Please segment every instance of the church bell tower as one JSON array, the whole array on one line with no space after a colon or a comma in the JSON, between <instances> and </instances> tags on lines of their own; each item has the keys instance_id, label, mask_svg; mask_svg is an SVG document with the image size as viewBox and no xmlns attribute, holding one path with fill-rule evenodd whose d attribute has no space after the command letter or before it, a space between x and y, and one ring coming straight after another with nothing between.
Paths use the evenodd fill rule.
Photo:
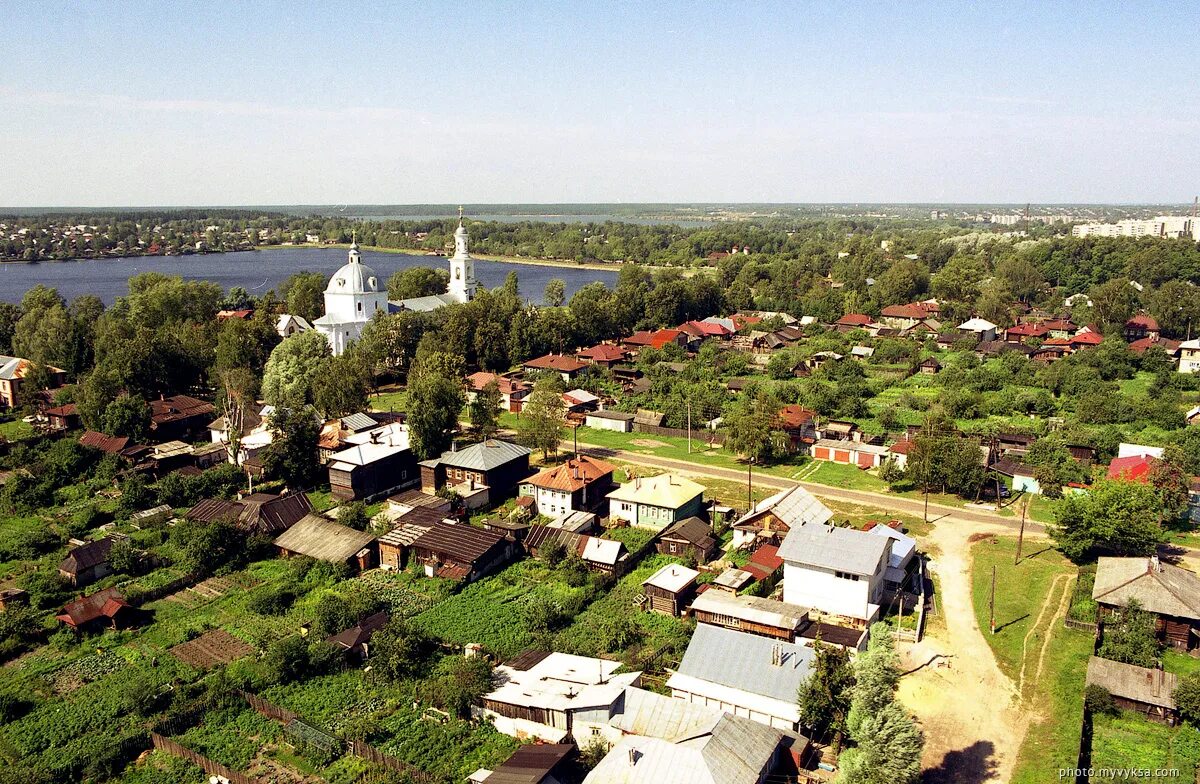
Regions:
<instances>
[{"instance_id":1,"label":"church bell tower","mask_svg":"<svg viewBox=\"0 0 1200 784\"><path fill-rule=\"evenodd\" d=\"M468 246L468 234L463 222L463 208L459 206L459 224L454 234L455 242L455 248L454 255L449 259L450 273L450 281L447 293L458 302L467 302L474 298L478 289L478 283L475 278L474 267L474 259L470 256Z\"/></svg>"}]
</instances>

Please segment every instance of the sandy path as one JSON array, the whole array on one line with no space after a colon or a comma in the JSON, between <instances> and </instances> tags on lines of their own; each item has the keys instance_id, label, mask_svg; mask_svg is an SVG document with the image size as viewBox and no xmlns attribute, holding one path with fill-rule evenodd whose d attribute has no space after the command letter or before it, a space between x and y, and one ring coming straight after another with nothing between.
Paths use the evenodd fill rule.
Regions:
<instances>
[{"instance_id":1,"label":"sandy path","mask_svg":"<svg viewBox=\"0 0 1200 784\"><path fill-rule=\"evenodd\" d=\"M1027 718L1014 683L999 670L993 654L976 622L971 596L969 535L988 529L979 523L942 519L923 543L941 552L930 564L940 583L939 608L946 622L944 639L928 637L921 643L902 651L905 669L922 668L902 678L898 696L918 716L926 733L923 784L977 784L1009 781L1026 728ZM1006 526L996 525L994 533L1007 533Z\"/></svg>"}]
</instances>

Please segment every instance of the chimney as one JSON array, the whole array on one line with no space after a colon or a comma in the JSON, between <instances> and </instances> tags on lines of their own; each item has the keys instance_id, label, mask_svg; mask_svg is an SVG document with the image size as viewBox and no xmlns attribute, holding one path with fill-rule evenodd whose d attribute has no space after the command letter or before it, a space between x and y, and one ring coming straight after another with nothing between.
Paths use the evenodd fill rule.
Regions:
<instances>
[{"instance_id":1,"label":"chimney","mask_svg":"<svg viewBox=\"0 0 1200 784\"><path fill-rule=\"evenodd\" d=\"M370 437L370 443L375 444L379 444L379 439L380 433L377 431L372 431Z\"/></svg>"},{"instance_id":2,"label":"chimney","mask_svg":"<svg viewBox=\"0 0 1200 784\"><path fill-rule=\"evenodd\" d=\"M638 753L636 749L630 748L628 751L628 761L630 766L632 767L636 765Z\"/></svg>"},{"instance_id":3,"label":"chimney","mask_svg":"<svg viewBox=\"0 0 1200 784\"><path fill-rule=\"evenodd\" d=\"M1155 668L1150 675L1151 681L1152 694L1156 697L1160 695L1163 683L1163 671L1159 669Z\"/></svg>"}]
</instances>

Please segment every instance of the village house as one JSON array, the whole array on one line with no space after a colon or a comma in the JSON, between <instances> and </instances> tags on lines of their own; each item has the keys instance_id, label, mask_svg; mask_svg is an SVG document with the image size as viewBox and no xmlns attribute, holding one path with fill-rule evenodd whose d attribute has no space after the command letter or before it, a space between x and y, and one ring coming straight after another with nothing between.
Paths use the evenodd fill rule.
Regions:
<instances>
[{"instance_id":1,"label":"village house","mask_svg":"<svg viewBox=\"0 0 1200 784\"><path fill-rule=\"evenodd\" d=\"M240 465L248 459L257 455L273 441L273 431L268 420L275 410L272 406L247 407L243 412L239 434L237 455L227 454L228 462ZM228 446L231 435L231 425L227 415L222 415L208 424L211 443Z\"/></svg>"},{"instance_id":2,"label":"village house","mask_svg":"<svg viewBox=\"0 0 1200 784\"><path fill-rule=\"evenodd\" d=\"M1178 372L1190 374L1200 371L1200 338L1185 341L1179 344L1179 353Z\"/></svg>"},{"instance_id":3,"label":"village house","mask_svg":"<svg viewBox=\"0 0 1200 784\"><path fill-rule=\"evenodd\" d=\"M1179 357L1181 341L1160 337L1155 338L1147 337L1129 343L1129 348L1136 356L1141 356L1148 350L1154 347L1160 348L1166 353L1168 357L1177 360Z\"/></svg>"},{"instance_id":4,"label":"village house","mask_svg":"<svg viewBox=\"0 0 1200 784\"><path fill-rule=\"evenodd\" d=\"M770 599L738 594L730 591L710 588L697 596L691 606L691 614L699 624L709 624L771 639L793 642L800 636L800 632L809 622L808 609Z\"/></svg>"},{"instance_id":5,"label":"village house","mask_svg":"<svg viewBox=\"0 0 1200 784\"><path fill-rule=\"evenodd\" d=\"M699 576L699 571L677 564L666 564L642 583L642 591L646 599L646 607L649 611L675 616L682 616L696 594L696 581Z\"/></svg>"},{"instance_id":6,"label":"village house","mask_svg":"<svg viewBox=\"0 0 1200 784\"><path fill-rule=\"evenodd\" d=\"M1024 322L1005 329L1003 338L1006 342L1017 343L1021 343L1033 338L1044 339L1050 332L1044 324L1029 322Z\"/></svg>"},{"instance_id":7,"label":"village house","mask_svg":"<svg viewBox=\"0 0 1200 784\"><path fill-rule=\"evenodd\" d=\"M77 540L71 540L76 546L69 550L65 558L58 567L59 575L73 587L81 587L92 583L108 575L112 572L108 559L112 548L118 538L114 536L108 536L101 539L89 542L81 542Z\"/></svg>"},{"instance_id":8,"label":"village house","mask_svg":"<svg viewBox=\"0 0 1200 784\"><path fill-rule=\"evenodd\" d=\"M294 315L285 313L279 315L276 321L276 332L281 338L285 339L299 333L309 331L313 329L312 325L304 318Z\"/></svg>"},{"instance_id":9,"label":"village house","mask_svg":"<svg viewBox=\"0 0 1200 784\"><path fill-rule=\"evenodd\" d=\"M577 533L560 528L538 525L530 528L523 541L526 550L535 558L544 558L548 548L561 547L564 553L577 556L593 571L608 574L616 573L619 567L624 567L629 555L623 543L619 541Z\"/></svg>"},{"instance_id":10,"label":"village house","mask_svg":"<svg viewBox=\"0 0 1200 784\"><path fill-rule=\"evenodd\" d=\"M370 647L370 640L374 633L387 624L390 618L386 611L381 611L367 617L357 624L337 634L328 637L326 641L344 651L347 657L353 661L360 662L366 661L369 657Z\"/></svg>"},{"instance_id":11,"label":"village house","mask_svg":"<svg viewBox=\"0 0 1200 784\"><path fill-rule=\"evenodd\" d=\"M237 500L215 499L203 499L185 513L185 517L196 522L209 524L219 522L228 523L249 534L275 535L284 531L312 512L313 508L308 496L303 491L281 495L268 493L252 493Z\"/></svg>"},{"instance_id":12,"label":"village house","mask_svg":"<svg viewBox=\"0 0 1200 784\"><path fill-rule=\"evenodd\" d=\"M65 605L56 620L77 631L84 631L106 627L114 629L129 628L138 622L139 612L127 602L117 587L110 587L85 597L81 597Z\"/></svg>"},{"instance_id":13,"label":"village house","mask_svg":"<svg viewBox=\"0 0 1200 784\"><path fill-rule=\"evenodd\" d=\"M800 686L811 673L815 650L808 645L782 641L709 624L700 624L696 628L681 662L666 684L674 698L719 709L779 729L797 732L800 728L799 708L796 697Z\"/></svg>"},{"instance_id":14,"label":"village house","mask_svg":"<svg viewBox=\"0 0 1200 784\"><path fill-rule=\"evenodd\" d=\"M1125 322L1122 331L1122 335L1127 343L1146 338L1157 338L1160 333L1158 322L1152 316L1143 313L1135 315Z\"/></svg>"},{"instance_id":15,"label":"village house","mask_svg":"<svg viewBox=\"0 0 1200 784\"><path fill-rule=\"evenodd\" d=\"M669 474L662 474L652 477L638 478L619 486L608 494L610 514L614 518L626 521L632 526L661 531L669 525L682 519L702 514L704 487L688 479Z\"/></svg>"},{"instance_id":16,"label":"village house","mask_svg":"<svg viewBox=\"0 0 1200 784\"><path fill-rule=\"evenodd\" d=\"M132 448L128 437L122 436L110 436L94 431L88 430L79 436L78 441L82 446L98 450L107 454L118 455L124 455Z\"/></svg>"},{"instance_id":17,"label":"village house","mask_svg":"<svg viewBox=\"0 0 1200 784\"><path fill-rule=\"evenodd\" d=\"M936 375L943 367L936 357L930 356L918 363L917 368L918 373L925 375Z\"/></svg>"},{"instance_id":18,"label":"village house","mask_svg":"<svg viewBox=\"0 0 1200 784\"><path fill-rule=\"evenodd\" d=\"M1163 642L1173 647L1189 651L1195 649L1200 638L1200 578L1195 573L1174 565L1162 563L1156 556L1147 557L1101 557L1098 561L1092 597L1097 602L1100 621L1126 607L1131 600L1136 600L1143 610L1156 616L1156 632Z\"/></svg>"},{"instance_id":19,"label":"village house","mask_svg":"<svg viewBox=\"0 0 1200 784\"><path fill-rule=\"evenodd\" d=\"M897 591L908 582L910 568L914 563L914 559L916 552L916 540L891 525L885 525L870 523L863 529L873 535L885 537L892 540L891 548L888 565L885 575L885 588L890 591ZM893 524L899 526L898 521ZM919 590L919 586L912 587Z\"/></svg>"},{"instance_id":20,"label":"village house","mask_svg":"<svg viewBox=\"0 0 1200 784\"><path fill-rule=\"evenodd\" d=\"M375 565L375 536L369 532L359 531L315 514L307 514L273 541L283 557L302 556L337 564L348 564L355 572L369 569Z\"/></svg>"},{"instance_id":21,"label":"village house","mask_svg":"<svg viewBox=\"0 0 1200 784\"><path fill-rule=\"evenodd\" d=\"M480 371L467 376L468 389L467 394L468 400L473 402L477 395L484 390L489 383L495 381L501 396L501 410L511 413L519 413L522 409L526 399L532 391L531 385L519 379L514 379L509 376Z\"/></svg>"},{"instance_id":22,"label":"village house","mask_svg":"<svg viewBox=\"0 0 1200 784\"><path fill-rule=\"evenodd\" d=\"M599 397L583 389L575 389L561 394L567 414L581 415L598 409L601 401Z\"/></svg>"},{"instance_id":23,"label":"village house","mask_svg":"<svg viewBox=\"0 0 1200 784\"><path fill-rule=\"evenodd\" d=\"M359 412L324 422L318 438L318 460L323 465L327 465L335 453L352 445L350 437L356 434L374 429L392 422L403 421L402 417L392 414L377 413L373 414ZM270 442L269 437L265 443Z\"/></svg>"},{"instance_id":24,"label":"village house","mask_svg":"<svg viewBox=\"0 0 1200 784\"><path fill-rule=\"evenodd\" d=\"M607 343L602 343L594 346L582 349L576 353L576 358L585 363L605 368L611 368L629 358L631 352L626 348L617 344Z\"/></svg>"},{"instance_id":25,"label":"village house","mask_svg":"<svg viewBox=\"0 0 1200 784\"><path fill-rule=\"evenodd\" d=\"M874 320L871 316L860 313L848 313L839 318L833 325L838 331L845 332L852 331L856 329L866 329L870 327L874 324Z\"/></svg>"},{"instance_id":26,"label":"village house","mask_svg":"<svg viewBox=\"0 0 1200 784\"><path fill-rule=\"evenodd\" d=\"M857 530L825 525L809 525L791 528L779 549L779 555L784 561L784 602L806 607L813 611L858 629L865 627L878 618L892 546L892 539Z\"/></svg>"},{"instance_id":27,"label":"village house","mask_svg":"<svg viewBox=\"0 0 1200 784\"><path fill-rule=\"evenodd\" d=\"M688 517L666 527L657 538L656 549L661 554L693 560L696 564L702 564L712 559L719 550L719 544L710 525L698 517Z\"/></svg>"},{"instance_id":28,"label":"village house","mask_svg":"<svg viewBox=\"0 0 1200 784\"><path fill-rule=\"evenodd\" d=\"M0 407L17 408L31 402L33 396L21 390L25 380L35 369L34 363L27 359L12 356L0 355ZM46 366L43 380L49 383L48 389L57 389L65 384L66 374L64 370L51 366Z\"/></svg>"},{"instance_id":29,"label":"village house","mask_svg":"<svg viewBox=\"0 0 1200 784\"><path fill-rule=\"evenodd\" d=\"M561 354L547 354L547 355L526 361L522 367L525 372L530 373L547 371L557 373L565 383L573 380L590 366L572 357Z\"/></svg>"},{"instance_id":30,"label":"village house","mask_svg":"<svg viewBox=\"0 0 1200 784\"><path fill-rule=\"evenodd\" d=\"M903 330L911 328L924 319L930 314L918 304L888 305L881 310L879 322L885 326Z\"/></svg>"},{"instance_id":31,"label":"village house","mask_svg":"<svg viewBox=\"0 0 1200 784\"><path fill-rule=\"evenodd\" d=\"M1092 656L1089 660L1085 682L1087 686L1099 686L1110 694L1119 709L1138 713L1148 719L1173 726L1178 722L1178 711L1173 695L1178 683L1178 675L1156 668L1147 668Z\"/></svg>"},{"instance_id":32,"label":"village house","mask_svg":"<svg viewBox=\"0 0 1200 784\"><path fill-rule=\"evenodd\" d=\"M526 447L497 439L488 439L470 446L445 452L439 457L420 462L421 491L429 496L448 485L463 499L469 510L498 503L515 492L519 482L529 474L529 457L531 450Z\"/></svg>"},{"instance_id":33,"label":"village house","mask_svg":"<svg viewBox=\"0 0 1200 784\"><path fill-rule=\"evenodd\" d=\"M82 427L82 420L75 403L70 403L47 409L41 413L46 419L49 429L55 431L73 430Z\"/></svg>"},{"instance_id":34,"label":"village house","mask_svg":"<svg viewBox=\"0 0 1200 784\"><path fill-rule=\"evenodd\" d=\"M716 708L664 696L638 688L627 688L621 709L610 721L610 726L622 736L584 780L584 784L666 784L670 782L693 784L765 784L775 771L792 775L807 759L810 742L798 733L788 733Z\"/></svg>"},{"instance_id":35,"label":"village house","mask_svg":"<svg viewBox=\"0 0 1200 784\"><path fill-rule=\"evenodd\" d=\"M809 448L817 439L816 412L796 404L787 404L780 408L778 416L780 427L787 436L791 450L802 454L807 453Z\"/></svg>"},{"instance_id":36,"label":"village house","mask_svg":"<svg viewBox=\"0 0 1200 784\"><path fill-rule=\"evenodd\" d=\"M391 493L419 481L416 459L411 449L407 428L402 423L395 422L350 436L345 439L351 446L337 452L331 458L328 471L332 494L341 501L368 500Z\"/></svg>"},{"instance_id":37,"label":"village house","mask_svg":"<svg viewBox=\"0 0 1200 784\"><path fill-rule=\"evenodd\" d=\"M457 581L470 582L498 570L512 560L517 552L517 545L502 534L465 524L437 521L413 541L410 547L411 555L422 565L426 576L443 578Z\"/></svg>"},{"instance_id":38,"label":"village house","mask_svg":"<svg viewBox=\"0 0 1200 784\"><path fill-rule=\"evenodd\" d=\"M207 428L215 408L212 404L186 395L176 395L150 401L150 434L153 441L160 442L177 440L189 442L197 440Z\"/></svg>"},{"instance_id":39,"label":"village house","mask_svg":"<svg viewBox=\"0 0 1200 784\"><path fill-rule=\"evenodd\" d=\"M607 500L606 496L613 485L613 474L616 469L612 464L586 455L578 455L557 466L545 469L535 475L524 480L520 486L520 495L533 498L537 513L549 516L555 516L572 511L594 511L602 509Z\"/></svg>"},{"instance_id":40,"label":"village house","mask_svg":"<svg viewBox=\"0 0 1200 784\"><path fill-rule=\"evenodd\" d=\"M993 341L997 339L997 325L983 318L976 317L968 320L958 325L957 329L962 332L972 334L979 342Z\"/></svg>"},{"instance_id":41,"label":"village house","mask_svg":"<svg viewBox=\"0 0 1200 784\"><path fill-rule=\"evenodd\" d=\"M809 524L823 525L833 518L833 512L808 491L799 486L788 489L782 490L759 502L733 524L732 546L736 549L754 548L760 544L777 544L794 527Z\"/></svg>"},{"instance_id":42,"label":"village house","mask_svg":"<svg viewBox=\"0 0 1200 784\"><path fill-rule=\"evenodd\" d=\"M480 705L471 708L473 717L491 722L500 732L522 740L537 739L550 743L575 742L586 743L595 738L612 741L621 736L609 726L609 720L619 709L626 687L640 685L641 672L616 673L622 666L622 662L554 652L528 651L494 669L494 690L482 696Z\"/></svg>"}]
</instances>

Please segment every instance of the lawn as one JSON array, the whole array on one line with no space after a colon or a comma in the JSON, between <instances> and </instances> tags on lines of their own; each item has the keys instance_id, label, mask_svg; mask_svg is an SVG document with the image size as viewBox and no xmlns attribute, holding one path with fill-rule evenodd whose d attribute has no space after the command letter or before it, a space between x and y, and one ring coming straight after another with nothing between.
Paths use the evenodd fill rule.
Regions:
<instances>
[{"instance_id":1,"label":"lawn","mask_svg":"<svg viewBox=\"0 0 1200 784\"><path fill-rule=\"evenodd\" d=\"M1001 670L1019 684L1024 664L1026 669L1022 695L1039 719L1031 728L1019 753L1013 782L1019 784L1045 782L1046 772L1076 765L1082 724L1082 695L1087 662L1092 650L1092 635L1065 627L1055 613L1065 599L1069 599L1077 569L1057 552L1035 544L1027 548L1019 565L1013 564L1017 539L1010 537L984 539L974 545L972 573L973 601L979 626L992 648ZM995 620L996 634L990 634L989 596L993 566L996 570ZM1040 679L1034 675L1046 636L1044 670Z\"/></svg>"},{"instance_id":2,"label":"lawn","mask_svg":"<svg viewBox=\"0 0 1200 784\"><path fill-rule=\"evenodd\" d=\"M407 403L407 396L405 390L391 390L380 392L370 398L368 404L372 410L383 412L398 411L405 411Z\"/></svg>"},{"instance_id":3,"label":"lawn","mask_svg":"<svg viewBox=\"0 0 1200 784\"><path fill-rule=\"evenodd\" d=\"M11 441L15 441L27 438L33 435L34 431L31 425L19 419L9 420L11 421L0 422L0 437Z\"/></svg>"},{"instance_id":4,"label":"lawn","mask_svg":"<svg viewBox=\"0 0 1200 784\"><path fill-rule=\"evenodd\" d=\"M1200 675L1200 658L1179 651L1168 646L1164 651L1162 656L1163 668L1181 677L1192 675Z\"/></svg>"},{"instance_id":5,"label":"lawn","mask_svg":"<svg viewBox=\"0 0 1200 784\"><path fill-rule=\"evenodd\" d=\"M1171 727L1148 720L1132 712L1123 712L1117 716L1100 715L1093 718L1093 734L1091 750L1091 768L1096 769L1178 769L1178 774L1172 773L1171 778L1189 782L1194 780L1196 767L1200 760L1200 730L1190 726ZM1092 781L1111 780L1093 777Z\"/></svg>"}]
</instances>

